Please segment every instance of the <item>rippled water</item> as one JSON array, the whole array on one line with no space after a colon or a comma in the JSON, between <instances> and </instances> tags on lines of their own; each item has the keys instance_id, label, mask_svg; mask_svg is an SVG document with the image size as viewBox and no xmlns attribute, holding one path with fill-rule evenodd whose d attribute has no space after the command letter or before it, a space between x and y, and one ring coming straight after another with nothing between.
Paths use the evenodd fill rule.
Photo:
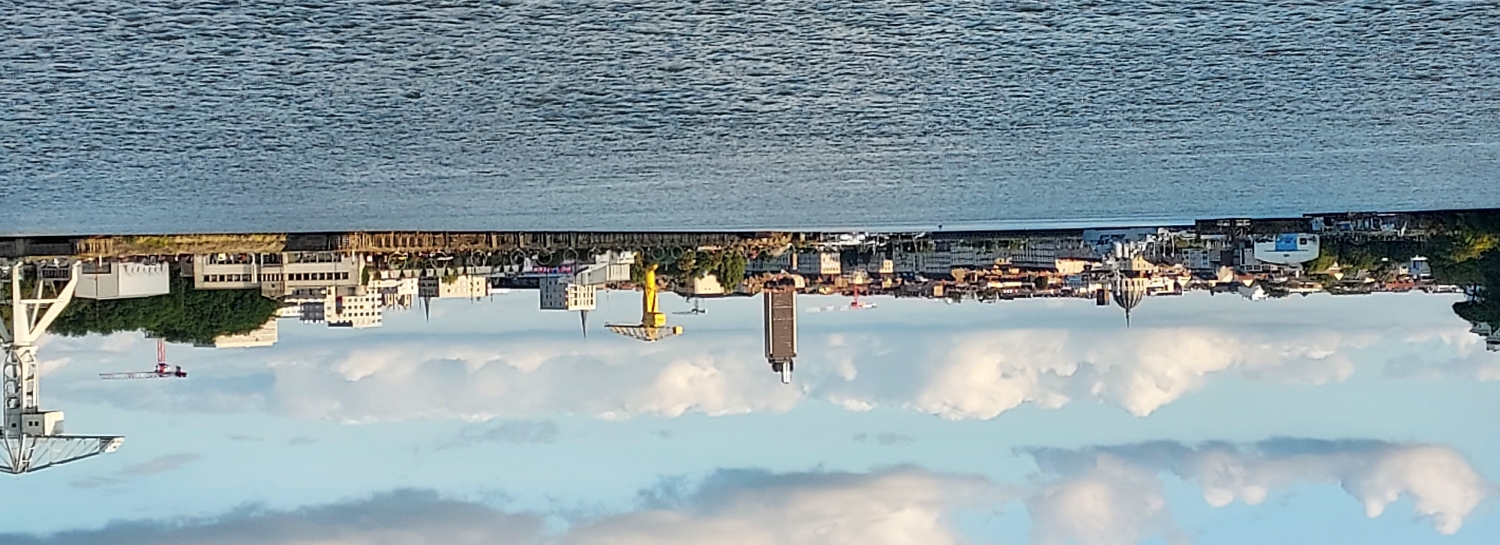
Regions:
<instances>
[{"instance_id":1,"label":"rippled water","mask_svg":"<svg viewBox=\"0 0 1500 545\"><path fill-rule=\"evenodd\" d=\"M286 228L577 228L808 227L1113 218L1156 218L1341 209L1500 205L1500 2L983 2L819 1L453 2L91 2L0 2L0 183L7 206L0 210L2 232L236 230L283 218Z\"/></svg>"}]
</instances>

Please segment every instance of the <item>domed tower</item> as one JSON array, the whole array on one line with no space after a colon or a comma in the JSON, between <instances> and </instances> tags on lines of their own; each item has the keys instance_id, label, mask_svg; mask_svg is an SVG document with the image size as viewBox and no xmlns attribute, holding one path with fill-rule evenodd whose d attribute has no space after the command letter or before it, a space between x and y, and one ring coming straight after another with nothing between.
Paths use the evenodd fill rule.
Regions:
<instances>
[{"instance_id":1,"label":"domed tower","mask_svg":"<svg viewBox=\"0 0 1500 545\"><path fill-rule=\"evenodd\" d=\"M1125 312L1126 324L1129 328L1131 310L1140 304L1147 294L1148 278L1136 278L1125 276L1117 271L1112 286L1112 293L1115 304L1121 307Z\"/></svg>"}]
</instances>

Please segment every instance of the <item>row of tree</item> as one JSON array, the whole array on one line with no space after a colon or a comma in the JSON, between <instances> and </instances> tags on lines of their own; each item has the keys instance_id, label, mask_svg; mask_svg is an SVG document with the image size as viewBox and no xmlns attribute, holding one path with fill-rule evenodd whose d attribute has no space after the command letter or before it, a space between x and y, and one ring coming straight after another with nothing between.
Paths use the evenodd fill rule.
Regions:
<instances>
[{"instance_id":1,"label":"row of tree","mask_svg":"<svg viewBox=\"0 0 1500 545\"><path fill-rule=\"evenodd\" d=\"M189 279L173 278L170 294L144 298L113 300L94 300L75 298L50 328L55 333L70 336L136 331L163 338L171 342L211 344L217 336L247 333L258 329L274 316L280 305L278 301L264 297L256 290L194 290Z\"/></svg>"}]
</instances>

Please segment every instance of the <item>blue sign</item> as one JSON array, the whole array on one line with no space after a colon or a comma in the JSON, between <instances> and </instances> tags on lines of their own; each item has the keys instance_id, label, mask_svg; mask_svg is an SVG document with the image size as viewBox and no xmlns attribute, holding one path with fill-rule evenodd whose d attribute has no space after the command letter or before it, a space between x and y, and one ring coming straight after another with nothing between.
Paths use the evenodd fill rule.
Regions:
<instances>
[{"instance_id":1,"label":"blue sign","mask_svg":"<svg viewBox=\"0 0 1500 545\"><path fill-rule=\"evenodd\" d=\"M1280 252L1293 252L1299 250L1298 238L1298 234L1279 234L1275 241L1275 251Z\"/></svg>"}]
</instances>

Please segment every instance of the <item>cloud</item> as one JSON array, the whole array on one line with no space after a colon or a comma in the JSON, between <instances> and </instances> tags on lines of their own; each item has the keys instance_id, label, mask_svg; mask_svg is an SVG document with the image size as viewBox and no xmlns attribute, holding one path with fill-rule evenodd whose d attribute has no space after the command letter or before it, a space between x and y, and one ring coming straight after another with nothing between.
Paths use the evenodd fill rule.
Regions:
<instances>
[{"instance_id":1,"label":"cloud","mask_svg":"<svg viewBox=\"0 0 1500 545\"><path fill-rule=\"evenodd\" d=\"M462 430L455 439L444 445L441 449L463 448L485 443L502 444L549 444L555 442L559 434L559 428L553 420L531 421L522 420L493 423L483 426L477 426Z\"/></svg>"},{"instance_id":2,"label":"cloud","mask_svg":"<svg viewBox=\"0 0 1500 545\"><path fill-rule=\"evenodd\" d=\"M568 545L641 544L812 545L895 545L904 544L953 545L969 543L952 528L951 514L961 508L998 500L997 491L988 480L978 477L938 474L919 469L902 468L867 474L798 474L776 475L755 472L723 473L707 481L695 494L675 502L677 508L645 510L600 520L577 527L560 542Z\"/></svg>"},{"instance_id":3,"label":"cloud","mask_svg":"<svg viewBox=\"0 0 1500 545\"><path fill-rule=\"evenodd\" d=\"M1251 377L1318 383L1343 380L1353 373L1353 363L1341 352L1352 346L1362 346L1371 340L1318 333L1236 333L1193 326L1124 331L1014 330L985 335L956 336L937 359L945 364L929 366L931 370L905 405L950 419L988 419L1024 404L1057 409L1075 399L1090 399L1118 406L1137 416L1144 416L1204 385L1210 376L1237 369Z\"/></svg>"},{"instance_id":4,"label":"cloud","mask_svg":"<svg viewBox=\"0 0 1500 545\"><path fill-rule=\"evenodd\" d=\"M1127 466L1138 472L1168 472L1200 486L1205 503L1218 508L1237 501L1252 505L1261 504L1272 492L1299 484L1337 484L1362 504L1367 517L1379 517L1390 504L1405 496L1413 500L1415 514L1427 520L1439 533L1452 534L1459 530L1465 518L1487 498L1493 488L1461 455L1449 447L1369 441L1333 441L1276 439L1249 445L1209 444L1193 447L1167 442L1115 447L1100 447L1075 451L1042 449L1031 452L1044 472L1066 479L1083 478L1105 467ZM1139 515L1131 520L1145 520Z\"/></svg>"},{"instance_id":5,"label":"cloud","mask_svg":"<svg viewBox=\"0 0 1500 545\"><path fill-rule=\"evenodd\" d=\"M728 545L958 545L969 543L953 529L950 515L993 491L984 478L939 474L910 467L863 474L726 472L712 477L673 507L646 509L580 521L558 534L544 531L545 517L526 513L508 513L485 505L447 500L429 492L395 492L362 501L283 512L268 512L251 506L211 519L113 523L95 531L65 533L48 536L0 535L0 541L12 545L72 545L104 541L121 545L302 545L383 544L398 545L479 544L602 545L714 543Z\"/></svg>"},{"instance_id":6,"label":"cloud","mask_svg":"<svg viewBox=\"0 0 1500 545\"><path fill-rule=\"evenodd\" d=\"M1033 542L1041 544L1081 543L1091 545L1130 545L1153 536L1169 537L1173 541L1181 541L1180 534L1171 521L1162 485L1155 472L1108 455L1099 455L1094 467L1047 487L1026 501L1033 527Z\"/></svg>"},{"instance_id":7,"label":"cloud","mask_svg":"<svg viewBox=\"0 0 1500 545\"><path fill-rule=\"evenodd\" d=\"M877 444L883 446L905 446L913 443L915 439L909 435L892 433L882 433L872 434L861 433L853 436L852 441L862 443L868 441L872 441Z\"/></svg>"},{"instance_id":8,"label":"cloud","mask_svg":"<svg viewBox=\"0 0 1500 545\"><path fill-rule=\"evenodd\" d=\"M356 423L438 419L483 420L548 418L563 414L612 419L788 411L807 401L828 403L855 412L890 406L955 419L991 419L1023 405L1055 409L1076 402L1109 404L1139 416L1148 415L1224 376L1320 385L1345 380L1356 371L1352 354L1381 342L1400 347L1433 341L1456 342L1472 337L1440 298L1413 296L1399 301L1430 306L1442 315L1428 321L1393 322L1384 314L1360 309L1388 309L1393 299L1380 297L1278 301L1231 313L1204 315L1201 301L1183 297L1185 312L1164 304L1157 319L1126 330L1113 320L1093 319L1094 306L1064 305L1023 321L984 323L957 309L913 324L898 316L883 324L807 321L802 332L795 384L781 385L765 366L761 336L741 330L705 328L661 343L646 344L610 335L581 342L571 332L518 329L480 334L464 331L413 333L392 322L387 330L321 337L310 343L290 336L269 352L201 351L216 363L182 384L117 385L66 368L49 379L49 391L66 398L100 401L135 410L186 411L269 411L297 417ZM1477 356L1449 365L1450 373L1500 378L1495 358L1481 350ZM80 359L69 350L95 350L87 343L60 343L48 357ZM1286 304L1302 309L1296 320L1270 310ZM139 395L142 387L158 395Z\"/></svg>"},{"instance_id":9,"label":"cloud","mask_svg":"<svg viewBox=\"0 0 1500 545\"><path fill-rule=\"evenodd\" d=\"M1396 378L1419 378L1423 379L1460 378L1487 381L1500 380L1500 353L1486 350L1484 339L1475 335L1468 335L1453 339L1448 339L1440 350L1414 350L1403 353L1387 362L1384 369L1386 375Z\"/></svg>"},{"instance_id":10,"label":"cloud","mask_svg":"<svg viewBox=\"0 0 1500 545\"><path fill-rule=\"evenodd\" d=\"M960 332L924 331L898 337L880 334L806 335L795 386L786 388L767 371L758 339L711 331L652 345L617 339L589 343L547 342L525 337L493 339L385 336L374 343L360 339L322 342L312 347L288 347L239 365L230 362L177 389L155 384L161 395L141 396L95 381L60 384L61 395L107 401L130 409L215 411L268 410L297 417L355 423L435 419L485 420L546 418L558 414L583 414L605 419L625 419L643 416L674 417L691 413L718 415L787 411L808 400L820 400L854 411L889 405L955 419L990 419L1026 403L1053 409L1077 400L1112 404L1143 416L1201 387L1215 375L1236 372L1257 378L1315 383L1343 380L1354 371L1346 350L1369 343L1369 338L1298 330L1232 333L1197 327L1119 330L1015 329Z\"/></svg>"},{"instance_id":11,"label":"cloud","mask_svg":"<svg viewBox=\"0 0 1500 545\"><path fill-rule=\"evenodd\" d=\"M477 545L537 543L543 522L536 517L503 513L481 505L444 500L429 492L400 491L363 501L282 512L268 512L251 506L211 519L168 520L112 523L94 531L68 532L44 537L21 535L0 535L0 541L9 545L69 545L106 542L116 545L385 545Z\"/></svg>"},{"instance_id":12,"label":"cloud","mask_svg":"<svg viewBox=\"0 0 1500 545\"><path fill-rule=\"evenodd\" d=\"M449 500L430 492L399 491L356 502L274 513L250 506L213 518L110 523L100 530L44 536L0 535L6 545L71 545L103 541L127 545L238 545L506 543L545 545L723 544L728 545L963 545L971 542L954 524L965 513L992 513L1017 502L1029 513L1033 541L1040 544L1127 545L1158 537L1172 543L1184 541L1184 533L1172 519L1163 480L1169 475L1199 486L1205 503L1218 508L1238 501L1257 506L1277 491L1303 485L1340 485L1370 517L1380 516L1396 500L1409 497L1414 511L1440 533L1453 534L1494 488L1452 449L1440 446L1378 442L1276 439L1248 445L1213 443L1193 446L1164 442L1067 450L1037 449L1024 451L1036 461L1040 473L1023 485L1003 485L980 476L940 473L914 467L896 467L864 473L774 473L752 470L722 470L698 481L676 476L640 493L637 510L605 514L507 512L484 504ZM155 461L129 469L138 476L166 470L174 464Z\"/></svg>"},{"instance_id":13,"label":"cloud","mask_svg":"<svg viewBox=\"0 0 1500 545\"><path fill-rule=\"evenodd\" d=\"M110 475L92 477L73 482L72 486L86 489L120 485L134 478L151 476L178 470L187 465L200 459L202 455L187 453L162 456L137 464L126 467Z\"/></svg>"}]
</instances>

